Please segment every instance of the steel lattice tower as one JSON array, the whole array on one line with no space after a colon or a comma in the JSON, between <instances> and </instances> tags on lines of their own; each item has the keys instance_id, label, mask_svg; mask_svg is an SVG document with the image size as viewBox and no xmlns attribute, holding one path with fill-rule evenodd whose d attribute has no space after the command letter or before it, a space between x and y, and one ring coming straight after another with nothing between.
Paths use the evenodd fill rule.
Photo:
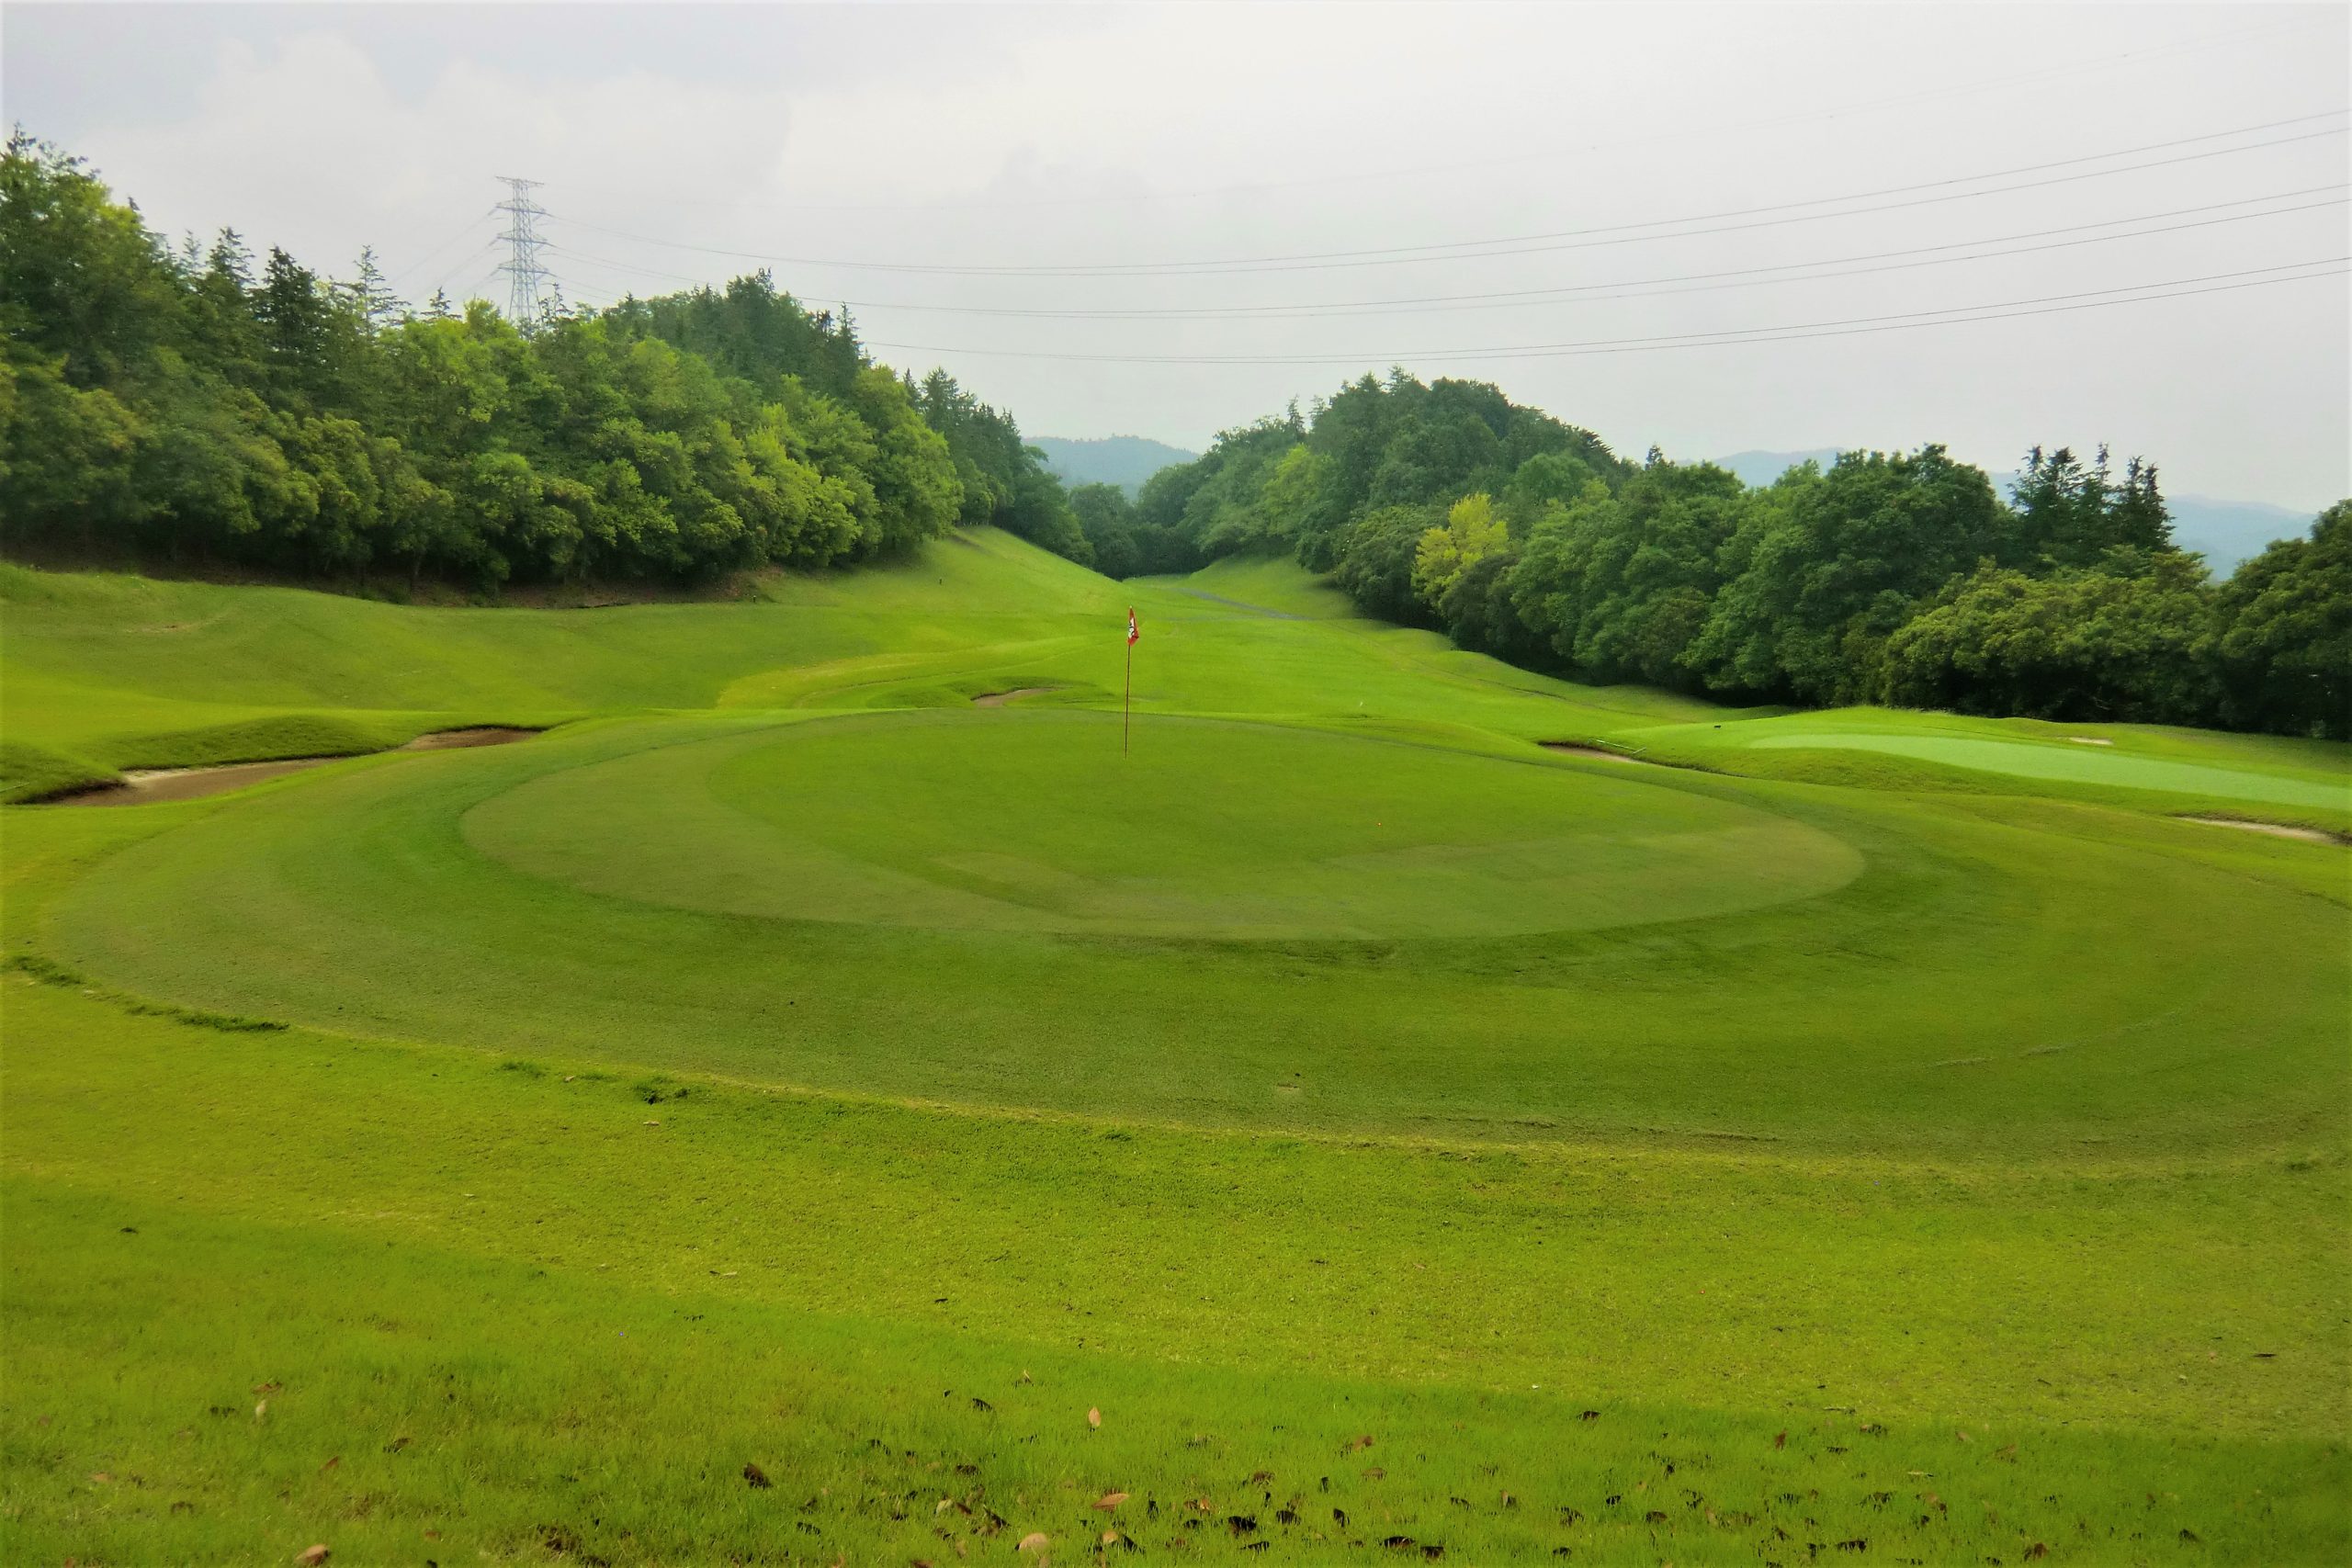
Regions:
<instances>
[{"instance_id":1,"label":"steel lattice tower","mask_svg":"<svg viewBox=\"0 0 2352 1568\"><path fill-rule=\"evenodd\" d=\"M498 176L510 189L510 197L495 209L509 215L509 226L501 238L510 245L510 258L497 269L509 275L510 288L508 312L511 321L523 332L533 331L538 323L541 307L540 287L551 275L540 261L540 250L545 243L536 225L548 213L530 197L540 181L505 176Z\"/></svg>"}]
</instances>

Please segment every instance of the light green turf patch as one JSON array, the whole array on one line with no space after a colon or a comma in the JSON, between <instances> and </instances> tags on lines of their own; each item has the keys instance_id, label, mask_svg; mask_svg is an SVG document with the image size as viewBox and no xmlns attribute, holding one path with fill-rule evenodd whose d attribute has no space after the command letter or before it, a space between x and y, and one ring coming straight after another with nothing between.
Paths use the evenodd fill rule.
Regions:
<instances>
[{"instance_id":1,"label":"light green turf patch","mask_svg":"<svg viewBox=\"0 0 2352 1568\"><path fill-rule=\"evenodd\" d=\"M2024 778L2066 781L2139 790L2154 790L2236 800L2344 809L2352 805L2352 782L2326 783L2189 763L2102 752L2089 748L1930 735L1874 735L1826 732L1762 735L1747 744L1769 749L1849 749L1882 752Z\"/></svg>"}]
</instances>

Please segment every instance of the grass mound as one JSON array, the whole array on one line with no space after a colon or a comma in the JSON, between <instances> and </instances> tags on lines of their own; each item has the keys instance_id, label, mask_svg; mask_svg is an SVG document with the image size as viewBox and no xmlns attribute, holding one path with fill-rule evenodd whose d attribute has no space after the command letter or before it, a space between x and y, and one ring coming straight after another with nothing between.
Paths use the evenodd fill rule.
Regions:
<instances>
[{"instance_id":1,"label":"grass mound","mask_svg":"<svg viewBox=\"0 0 2352 1568\"><path fill-rule=\"evenodd\" d=\"M358 755L396 745L408 737L338 717L310 714L290 714L163 734L124 737L108 744L124 767L195 767L284 759Z\"/></svg>"},{"instance_id":2,"label":"grass mound","mask_svg":"<svg viewBox=\"0 0 2352 1568\"><path fill-rule=\"evenodd\" d=\"M115 777L114 771L96 763L23 741L0 739L0 802L12 803L34 801L107 783Z\"/></svg>"}]
</instances>

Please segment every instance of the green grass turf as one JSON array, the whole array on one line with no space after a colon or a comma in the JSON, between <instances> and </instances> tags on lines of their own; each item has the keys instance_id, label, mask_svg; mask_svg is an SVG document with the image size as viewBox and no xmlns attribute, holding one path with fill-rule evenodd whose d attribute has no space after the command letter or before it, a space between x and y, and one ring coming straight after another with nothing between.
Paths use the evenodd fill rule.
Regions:
<instances>
[{"instance_id":1,"label":"green grass turf","mask_svg":"<svg viewBox=\"0 0 2352 1568\"><path fill-rule=\"evenodd\" d=\"M2197 812L2311 826L2341 833L2352 828L2352 772L2340 743L2132 725L2061 725L2039 721L1856 708L1612 731L1609 744L1643 758L1727 772L1880 788L2007 793L2027 780L2034 792L2186 815Z\"/></svg>"},{"instance_id":2,"label":"green grass turf","mask_svg":"<svg viewBox=\"0 0 2352 1568\"><path fill-rule=\"evenodd\" d=\"M2173 840L2211 858L2216 831L2088 808L1966 796L1950 805L1533 757L1522 763L1314 735L1343 774L1353 750L1419 761L1404 777L1510 779L1563 802L1559 829L1588 823L1595 802L1634 835L1691 821L1732 823L1734 848L1799 847L1775 885L1738 866L1715 883L1633 884L1645 857L1678 874L1685 850L1623 842L1602 859L1610 904L1571 902L1568 930L1367 941L1100 933L1035 901L999 860L957 855L922 879L890 864L933 862L919 814L895 829L888 780L907 780L928 738L946 792L970 786L954 736L1027 760L1041 803L1007 807L1008 832L1098 852L1117 804L1080 768L1059 772L1072 740L1114 756L1117 721L1106 715L616 723L490 751L365 761L284 783L112 855L60 897L44 949L135 992L221 1011L508 1051L583 1050L671 1070L975 1105L1333 1132L1511 1137L1736 1137L1973 1157L2126 1143L2230 1149L2293 1141L2335 1124L2311 1091L2339 1062L2346 968L2341 905L2243 869L2295 852L2340 874L2343 852L2321 845L2238 844L2225 860L2167 852ZM1294 856L1311 843L1233 801L1212 863ZM1429 883L1382 863L1354 877L1395 920ZM881 763L793 778L796 758L854 739L882 745ZM795 820L888 842L877 865L795 832ZM1544 911L1517 882L1476 915ZM1452 795L1476 848L1476 793ZM1339 848L1387 831L1356 818ZM1143 727L1146 751L1182 723Z\"/></svg>"},{"instance_id":3,"label":"green grass turf","mask_svg":"<svg viewBox=\"0 0 2352 1568\"><path fill-rule=\"evenodd\" d=\"M1775 737L1915 737L2322 784L2343 777L2343 748L2120 727L2076 749L2055 728L1864 711L1775 716L1548 681L1364 621L1290 566L1237 561L1181 581L1116 585L987 535L876 574L770 581L760 602L564 612L414 610L280 592L0 571L0 714L9 742L119 766L473 722L577 722L514 748L351 760L217 798L100 812L41 806L0 812L0 1555L11 1562L285 1561L315 1540L349 1562L1008 1562L1032 1529L1062 1563L1148 1556L1502 1562L2050 1561L2335 1562L2352 1553L2343 1392L2352 1375L2345 850L2168 821L2213 794L2046 778ZM1123 611L1141 611L1134 755L1118 760ZM1540 751L1540 739L1590 739L1709 769L1638 767Z\"/></svg>"},{"instance_id":4,"label":"green grass turf","mask_svg":"<svg viewBox=\"0 0 2352 1568\"><path fill-rule=\"evenodd\" d=\"M685 908L840 922L1227 938L1476 936L1628 925L1779 902L1830 891L1861 871L1860 857L1831 836L1749 807L1617 778L1286 727L1150 717L1136 750L1105 715L982 712L881 716L732 734L553 773L473 807L463 822L471 849L548 880ZM697 802L689 829L679 815L684 798Z\"/></svg>"}]
</instances>

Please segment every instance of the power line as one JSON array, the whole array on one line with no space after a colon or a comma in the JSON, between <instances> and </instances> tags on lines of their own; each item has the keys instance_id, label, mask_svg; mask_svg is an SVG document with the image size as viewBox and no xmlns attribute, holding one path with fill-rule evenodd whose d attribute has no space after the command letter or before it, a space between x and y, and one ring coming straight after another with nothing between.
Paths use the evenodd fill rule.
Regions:
<instances>
[{"instance_id":1,"label":"power line","mask_svg":"<svg viewBox=\"0 0 2352 1568\"><path fill-rule=\"evenodd\" d=\"M435 246L420 260L413 264L387 281L387 287L397 287L432 264L466 237L482 219L492 216L498 209L493 206L468 220L466 225L440 244Z\"/></svg>"},{"instance_id":2,"label":"power line","mask_svg":"<svg viewBox=\"0 0 2352 1568\"><path fill-rule=\"evenodd\" d=\"M463 259L444 266L435 281L436 288L445 287L450 278L469 271L476 263L505 243L504 235L493 236Z\"/></svg>"},{"instance_id":3,"label":"power line","mask_svg":"<svg viewBox=\"0 0 2352 1568\"><path fill-rule=\"evenodd\" d=\"M2345 197L2116 233L2086 234L2083 232L2344 190L2341 183L2115 220L1924 246L1770 265L1517 290L1261 306L1103 309L973 306L866 299L842 301L854 309L1026 319L1091 321L1246 321L1296 320L1512 307L1547 303L1596 302L1787 282L1806 282L2041 253L2283 216L2345 205ZM707 286L707 279L602 257L551 243L548 248L580 261L626 273ZM2007 249L1972 251L1972 247L2006 244ZM1598 292L1613 289L1643 290L1635 293Z\"/></svg>"},{"instance_id":4,"label":"power line","mask_svg":"<svg viewBox=\"0 0 2352 1568\"><path fill-rule=\"evenodd\" d=\"M645 198L660 204L734 208L795 213L899 213L965 209L991 210L1146 204L1281 192L1327 186L1432 176L1484 168L1519 166L1574 155L1711 138L1726 134L1829 120L2060 78L2073 83L2092 73L2138 64L2180 53L2195 53L2324 25L2310 21L2294 21L2199 36L2009 76L1895 95L1803 112L1634 137L1555 145L1526 153L1269 181L1243 182L1185 190L1008 200L987 198L896 203L755 203L740 200L656 196Z\"/></svg>"},{"instance_id":5,"label":"power line","mask_svg":"<svg viewBox=\"0 0 2352 1568\"><path fill-rule=\"evenodd\" d=\"M537 326L541 308L540 288L552 276L538 259L545 242L537 228L537 220L548 215L529 195L542 182L508 176L497 176L510 190L509 198L493 209L509 214L509 227L500 238L510 246L509 259L497 269L508 275L510 286L508 319L526 333Z\"/></svg>"},{"instance_id":6,"label":"power line","mask_svg":"<svg viewBox=\"0 0 2352 1568\"><path fill-rule=\"evenodd\" d=\"M782 265L949 276L1046 277L1193 276L1347 268L1487 258L1743 231L1995 196L2206 160L2346 134L2338 127L2103 169L2095 169L1964 192L1948 188L2294 126L2346 115L2339 109L2200 135L2024 166L1861 192L1683 217L1544 233L1408 246L1171 263L975 265L850 261L780 256L662 239L571 219L574 227L642 243ZM1937 193L1826 212L1797 211L1918 192ZM1638 233L1634 231L1663 229L1675 232ZM1717 221L1756 217L1753 222Z\"/></svg>"},{"instance_id":7,"label":"power line","mask_svg":"<svg viewBox=\"0 0 2352 1568\"><path fill-rule=\"evenodd\" d=\"M1089 363L1147 365L1354 365L1549 357L1790 341L2052 314L2345 276L2352 256L2339 256L2148 284L1921 311L1749 329L1476 348L1379 353L1247 355L1114 355L991 349L870 341L867 347L918 354L959 355ZM2293 276L2256 276L2290 272Z\"/></svg>"}]
</instances>

